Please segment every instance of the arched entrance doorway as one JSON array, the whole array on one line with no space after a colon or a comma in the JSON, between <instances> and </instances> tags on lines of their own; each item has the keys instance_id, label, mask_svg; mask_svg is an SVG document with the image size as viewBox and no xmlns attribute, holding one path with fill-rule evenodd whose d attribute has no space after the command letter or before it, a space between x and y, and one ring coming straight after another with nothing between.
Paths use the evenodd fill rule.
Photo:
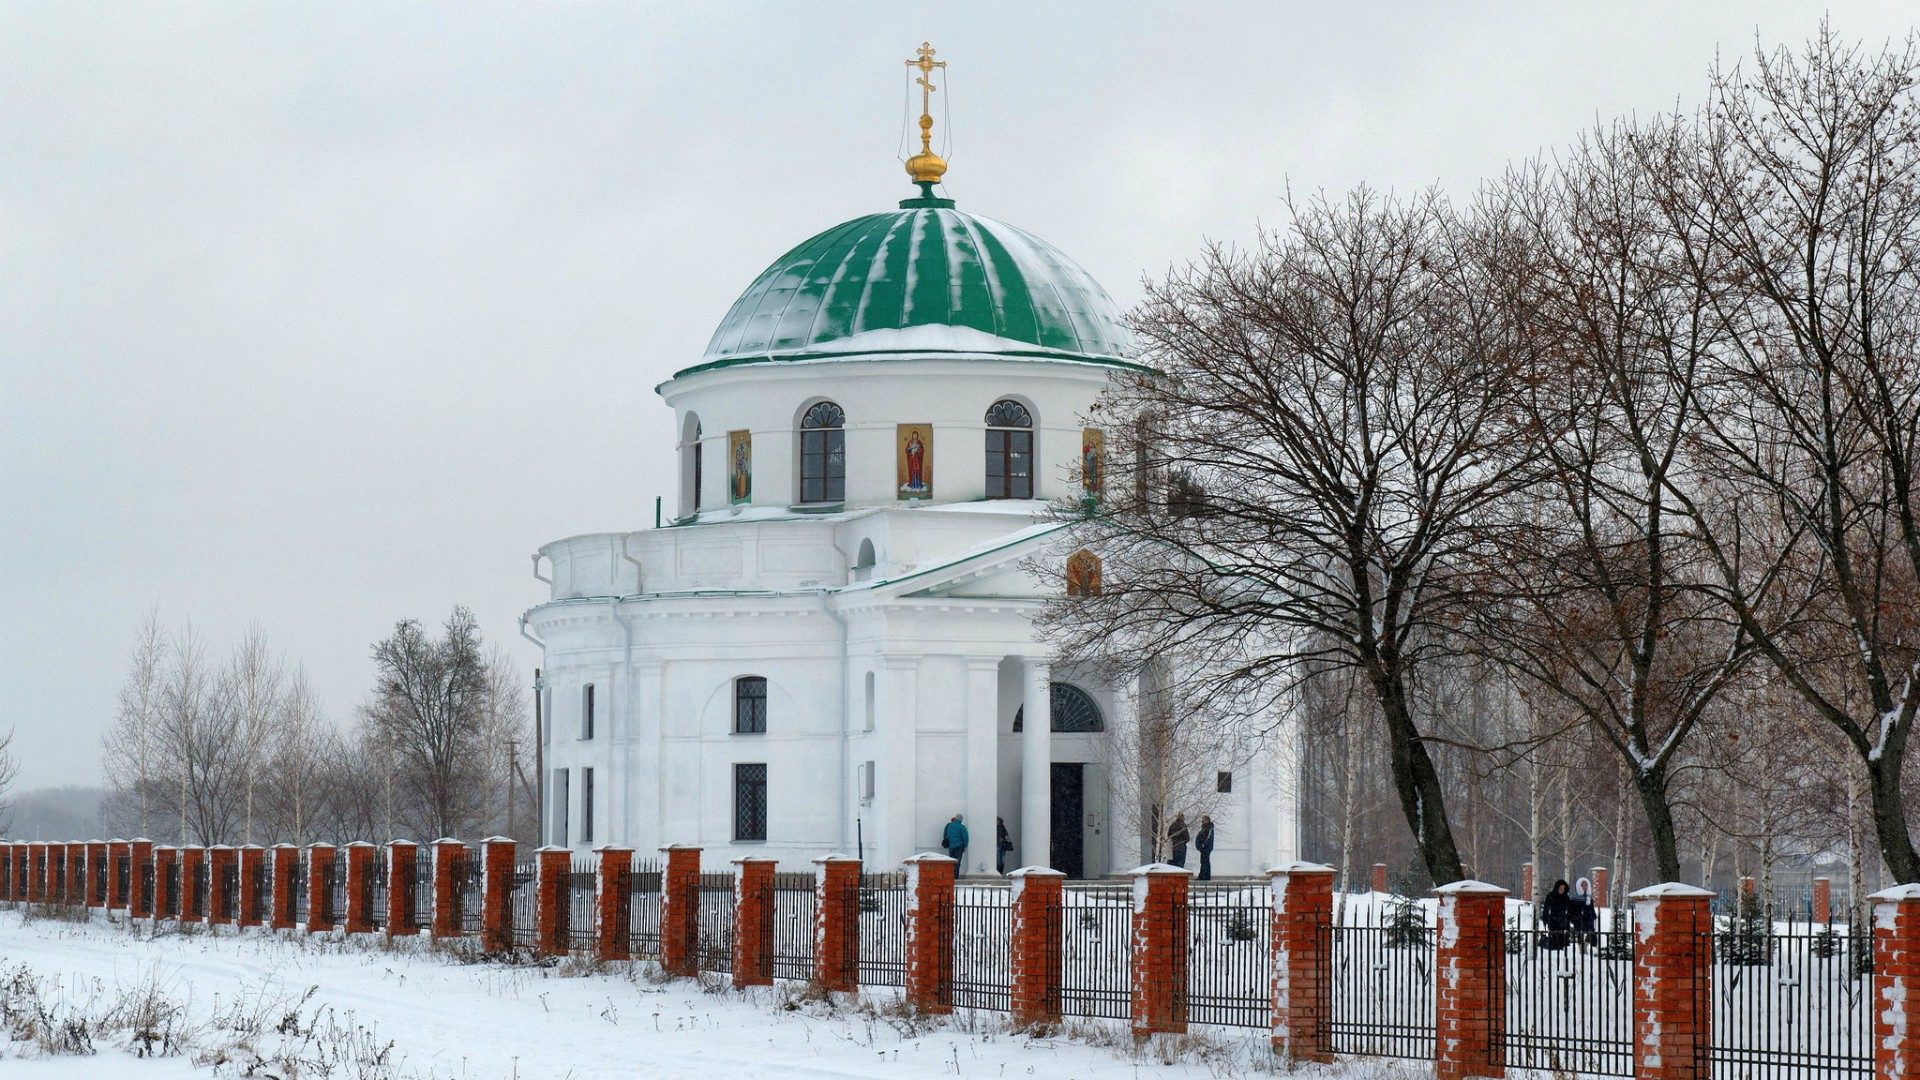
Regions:
<instances>
[{"instance_id":1,"label":"arched entrance doorway","mask_svg":"<svg viewBox=\"0 0 1920 1080\"><path fill-rule=\"evenodd\" d=\"M1049 865L1070 878L1086 877L1086 850L1090 803L1097 805L1104 801L1090 796L1088 784L1089 761L1051 761L1049 787L1050 796ZM1051 731L1057 734L1092 734L1104 732L1104 719L1092 696L1073 684L1055 681L1049 685ZM1013 731L1023 731L1024 708L1015 713Z\"/></svg>"}]
</instances>

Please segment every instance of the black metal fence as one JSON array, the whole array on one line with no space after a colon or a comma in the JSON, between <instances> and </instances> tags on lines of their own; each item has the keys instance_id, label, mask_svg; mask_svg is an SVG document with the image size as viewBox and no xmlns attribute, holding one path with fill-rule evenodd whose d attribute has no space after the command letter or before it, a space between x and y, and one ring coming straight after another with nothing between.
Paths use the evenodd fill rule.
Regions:
<instances>
[{"instance_id":1,"label":"black metal fence","mask_svg":"<svg viewBox=\"0 0 1920 1080\"><path fill-rule=\"evenodd\" d=\"M1064 1015L1125 1019L1131 1015L1131 985L1130 968L1133 898L1131 886L1068 886L1064 890L1062 907L1061 1010Z\"/></svg>"},{"instance_id":2,"label":"black metal fence","mask_svg":"<svg viewBox=\"0 0 1920 1080\"><path fill-rule=\"evenodd\" d=\"M1190 1022L1264 1028L1272 1026L1271 954L1272 889L1246 884L1209 887L1191 886L1187 910L1189 943L1187 1000Z\"/></svg>"},{"instance_id":3,"label":"black metal fence","mask_svg":"<svg viewBox=\"0 0 1920 1080\"><path fill-rule=\"evenodd\" d=\"M376 857L361 880L361 900L367 913L367 923L374 929L384 928L387 923L390 884L389 869L385 858Z\"/></svg>"},{"instance_id":4,"label":"black metal fence","mask_svg":"<svg viewBox=\"0 0 1920 1080\"><path fill-rule=\"evenodd\" d=\"M634 864L629 871L627 890L629 947L630 955L637 959L659 959L662 874L660 862L651 860Z\"/></svg>"},{"instance_id":5,"label":"black metal fence","mask_svg":"<svg viewBox=\"0 0 1920 1080\"><path fill-rule=\"evenodd\" d=\"M591 861L573 862L567 877L566 892L561 909L566 920L566 933L563 938L575 949L590 949L595 941L598 923L597 898L597 868Z\"/></svg>"},{"instance_id":6,"label":"black metal fence","mask_svg":"<svg viewBox=\"0 0 1920 1080\"><path fill-rule=\"evenodd\" d=\"M246 913L248 921L256 923L266 923L269 919L269 909L271 897L271 881L267 865L264 859L259 859L246 869L250 893Z\"/></svg>"},{"instance_id":7,"label":"black metal fence","mask_svg":"<svg viewBox=\"0 0 1920 1080\"><path fill-rule=\"evenodd\" d=\"M451 868L454 884L452 899L454 910L452 918L463 936L476 936L481 932L483 922L480 863L469 851L463 850L452 859Z\"/></svg>"},{"instance_id":8,"label":"black metal fence","mask_svg":"<svg viewBox=\"0 0 1920 1080\"><path fill-rule=\"evenodd\" d=\"M190 881L189 916L195 919L203 919L207 917L211 874L209 866L204 860L194 866Z\"/></svg>"},{"instance_id":9,"label":"black metal fence","mask_svg":"<svg viewBox=\"0 0 1920 1080\"><path fill-rule=\"evenodd\" d=\"M805 980L813 975L816 878L813 873L777 873L774 880L773 925L773 975L777 978Z\"/></svg>"},{"instance_id":10,"label":"black metal fence","mask_svg":"<svg viewBox=\"0 0 1920 1080\"><path fill-rule=\"evenodd\" d=\"M1592 927L1540 925L1530 905L1508 921L1505 939L1506 1010L1504 1048L1507 1067L1582 1074L1629 1076L1633 1074L1632 1033L1634 935L1627 911L1599 911Z\"/></svg>"},{"instance_id":11,"label":"black metal fence","mask_svg":"<svg viewBox=\"0 0 1920 1080\"><path fill-rule=\"evenodd\" d=\"M1709 1053L1714 1072L1761 1080L1872 1075L1872 957L1870 927L1812 923L1800 909L1767 911L1755 898L1749 898L1733 912L1718 919L1707 943L1712 946L1712 1038Z\"/></svg>"},{"instance_id":12,"label":"black metal fence","mask_svg":"<svg viewBox=\"0 0 1920 1080\"><path fill-rule=\"evenodd\" d=\"M166 879L169 904L165 914L177 919L183 916L185 902L182 889L182 870L179 862L177 858L168 862Z\"/></svg>"},{"instance_id":13,"label":"black metal fence","mask_svg":"<svg viewBox=\"0 0 1920 1080\"><path fill-rule=\"evenodd\" d=\"M1333 989L1328 1033L1333 1051L1341 1054L1432 1059L1436 1041L1435 978L1436 942L1426 909L1413 901L1390 902L1386 909L1348 904L1333 929L1330 968Z\"/></svg>"},{"instance_id":14,"label":"black metal fence","mask_svg":"<svg viewBox=\"0 0 1920 1080\"><path fill-rule=\"evenodd\" d=\"M905 875L901 873L862 874L858 903L859 916L858 973L859 982L864 985L904 986L906 966L905 933L907 902Z\"/></svg>"},{"instance_id":15,"label":"black metal fence","mask_svg":"<svg viewBox=\"0 0 1920 1080\"><path fill-rule=\"evenodd\" d=\"M237 922L240 910L239 897L241 877L237 860L229 859L220 867L220 893L218 909L215 913L216 919L230 923Z\"/></svg>"},{"instance_id":16,"label":"black metal fence","mask_svg":"<svg viewBox=\"0 0 1920 1080\"><path fill-rule=\"evenodd\" d=\"M700 971L731 972L735 909L733 873L722 872L699 874L697 894L698 930L697 964Z\"/></svg>"},{"instance_id":17,"label":"black metal fence","mask_svg":"<svg viewBox=\"0 0 1920 1080\"><path fill-rule=\"evenodd\" d=\"M1011 1009L1011 891L1005 887L963 886L958 889L952 911L953 961L952 1001L956 1006L1004 1011Z\"/></svg>"},{"instance_id":18,"label":"black metal fence","mask_svg":"<svg viewBox=\"0 0 1920 1080\"><path fill-rule=\"evenodd\" d=\"M512 930L512 943L517 946L532 947L537 938L537 906L535 892L535 866L531 863L517 863L512 874L510 892L510 923Z\"/></svg>"},{"instance_id":19,"label":"black metal fence","mask_svg":"<svg viewBox=\"0 0 1920 1080\"><path fill-rule=\"evenodd\" d=\"M304 923L307 919L309 899L308 892L308 868L305 859L296 858L287 871L290 902L289 918L296 924Z\"/></svg>"}]
</instances>

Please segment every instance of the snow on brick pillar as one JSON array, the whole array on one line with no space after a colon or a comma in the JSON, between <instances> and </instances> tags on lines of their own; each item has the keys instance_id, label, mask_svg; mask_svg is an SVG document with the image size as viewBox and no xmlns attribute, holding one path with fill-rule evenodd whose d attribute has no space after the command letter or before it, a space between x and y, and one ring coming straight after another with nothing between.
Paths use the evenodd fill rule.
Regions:
<instances>
[{"instance_id":1,"label":"snow on brick pillar","mask_svg":"<svg viewBox=\"0 0 1920 1080\"><path fill-rule=\"evenodd\" d=\"M1831 902L1831 879L1827 877L1817 877L1812 880L1812 922L1818 924L1826 924L1831 922L1832 909Z\"/></svg>"},{"instance_id":2,"label":"snow on brick pillar","mask_svg":"<svg viewBox=\"0 0 1920 1080\"><path fill-rule=\"evenodd\" d=\"M345 847L345 884L346 900L343 927L347 934L368 933L373 931L372 892L372 880L376 850L370 842L356 841Z\"/></svg>"},{"instance_id":3,"label":"snow on brick pillar","mask_svg":"<svg viewBox=\"0 0 1920 1080\"><path fill-rule=\"evenodd\" d=\"M923 1013L944 1014L953 1010L954 941L954 911L958 862L944 854L926 853L905 859L907 899L905 938L905 999L911 1007Z\"/></svg>"},{"instance_id":4,"label":"snow on brick pillar","mask_svg":"<svg viewBox=\"0 0 1920 1080\"><path fill-rule=\"evenodd\" d=\"M598 849L599 858L595 904L596 920L595 957L602 961L623 961L631 958L629 930L631 911L631 877L632 849L620 846L607 846ZM737 973L734 984L739 985Z\"/></svg>"},{"instance_id":5,"label":"snow on brick pillar","mask_svg":"<svg viewBox=\"0 0 1920 1080\"><path fill-rule=\"evenodd\" d=\"M1535 884L1535 868L1532 862L1522 864L1521 873L1520 897L1523 901L1532 902L1536 897Z\"/></svg>"},{"instance_id":6,"label":"snow on brick pillar","mask_svg":"<svg viewBox=\"0 0 1920 1080\"><path fill-rule=\"evenodd\" d=\"M308 874L307 878L308 900L306 926L309 932L327 932L333 930L339 913L332 911L332 878L336 870L337 851L331 844L317 843L308 848Z\"/></svg>"},{"instance_id":7,"label":"snow on brick pillar","mask_svg":"<svg viewBox=\"0 0 1920 1080\"><path fill-rule=\"evenodd\" d=\"M1743 900L1755 896L1757 891L1755 878L1748 876L1744 876L1738 879L1739 897Z\"/></svg>"},{"instance_id":8,"label":"snow on brick pillar","mask_svg":"<svg viewBox=\"0 0 1920 1080\"><path fill-rule=\"evenodd\" d=\"M565 956L570 949L570 928L568 924L571 855L567 848L549 845L540 848L536 853L534 892L536 908L536 926L535 949L537 955L550 957Z\"/></svg>"},{"instance_id":9,"label":"snow on brick pillar","mask_svg":"<svg viewBox=\"0 0 1920 1080\"><path fill-rule=\"evenodd\" d=\"M434 939L456 938L462 935L464 920L460 909L461 891L465 883L460 880L467 848L461 841L443 837L432 844L433 921L430 932Z\"/></svg>"},{"instance_id":10,"label":"snow on brick pillar","mask_svg":"<svg viewBox=\"0 0 1920 1080\"><path fill-rule=\"evenodd\" d=\"M1873 992L1871 1000L1875 1080L1908 1080L1920 1074L1920 884L1905 884L1873 894Z\"/></svg>"},{"instance_id":11,"label":"snow on brick pillar","mask_svg":"<svg viewBox=\"0 0 1920 1080\"><path fill-rule=\"evenodd\" d=\"M1187 902L1192 872L1166 864L1150 864L1133 870L1133 907L1131 933L1131 1002L1132 1032L1137 1039L1160 1033L1185 1033L1187 1025Z\"/></svg>"},{"instance_id":12,"label":"snow on brick pillar","mask_svg":"<svg viewBox=\"0 0 1920 1080\"><path fill-rule=\"evenodd\" d=\"M229 870L235 866L237 852L234 848L224 845L217 845L208 849L209 900L208 919L210 925L230 924L237 921L227 913L238 898L230 896Z\"/></svg>"},{"instance_id":13,"label":"snow on brick pillar","mask_svg":"<svg viewBox=\"0 0 1920 1080\"><path fill-rule=\"evenodd\" d=\"M1609 893L1610 879L1610 871L1608 867L1597 866L1590 869L1590 878L1591 900L1596 909L1610 907Z\"/></svg>"},{"instance_id":14,"label":"snow on brick pillar","mask_svg":"<svg viewBox=\"0 0 1920 1080\"><path fill-rule=\"evenodd\" d=\"M732 982L735 987L771 985L774 944L774 890L776 859L764 856L743 856L735 859L735 922L732 963Z\"/></svg>"},{"instance_id":15,"label":"snow on brick pillar","mask_svg":"<svg viewBox=\"0 0 1920 1080\"><path fill-rule=\"evenodd\" d=\"M142 838L129 841L129 899L128 910L131 918L154 918L152 883L147 877L146 870L153 866L154 846L150 840Z\"/></svg>"},{"instance_id":16,"label":"snow on brick pillar","mask_svg":"<svg viewBox=\"0 0 1920 1080\"><path fill-rule=\"evenodd\" d=\"M416 919L417 905L414 890L417 886L415 871L418 845L408 840L389 841L386 849L388 890L385 923L385 933L387 937L414 935L421 931Z\"/></svg>"},{"instance_id":17,"label":"snow on brick pillar","mask_svg":"<svg viewBox=\"0 0 1920 1080\"><path fill-rule=\"evenodd\" d=\"M1439 898L1437 928L1436 977L1436 1036L1435 1069L1437 1080L1462 1080L1469 1077L1503 1078L1506 1007L1504 932L1506 889L1468 879L1433 890Z\"/></svg>"},{"instance_id":18,"label":"snow on brick pillar","mask_svg":"<svg viewBox=\"0 0 1920 1080\"><path fill-rule=\"evenodd\" d=\"M1634 1074L1637 1080L1707 1080L1710 1074L1711 1010L1711 892L1678 883L1662 883L1631 893L1634 932L1633 1027Z\"/></svg>"},{"instance_id":19,"label":"snow on brick pillar","mask_svg":"<svg viewBox=\"0 0 1920 1080\"><path fill-rule=\"evenodd\" d=\"M1371 869L1371 890L1376 893L1388 893L1387 863L1375 863Z\"/></svg>"},{"instance_id":20,"label":"snow on brick pillar","mask_svg":"<svg viewBox=\"0 0 1920 1080\"><path fill-rule=\"evenodd\" d=\"M295 927L296 899L293 893L294 874L299 858L299 849L292 844L277 844L270 850L271 897L269 903L268 927L280 931Z\"/></svg>"},{"instance_id":21,"label":"snow on brick pillar","mask_svg":"<svg viewBox=\"0 0 1920 1080\"><path fill-rule=\"evenodd\" d=\"M816 858L816 889L814 923L814 985L817 990L851 992L857 989L859 945L858 928L861 859L840 854Z\"/></svg>"},{"instance_id":22,"label":"snow on brick pillar","mask_svg":"<svg viewBox=\"0 0 1920 1080\"><path fill-rule=\"evenodd\" d=\"M264 875L266 850L256 845L245 845L238 850L239 871L238 882L238 925L242 927L260 926L263 922L264 898L258 895L261 888L265 884Z\"/></svg>"},{"instance_id":23,"label":"snow on brick pillar","mask_svg":"<svg viewBox=\"0 0 1920 1080\"><path fill-rule=\"evenodd\" d=\"M112 910L121 910L127 908L129 888L130 845L128 841L118 838L107 841L107 852L109 876L108 908Z\"/></svg>"},{"instance_id":24,"label":"snow on brick pillar","mask_svg":"<svg viewBox=\"0 0 1920 1080\"><path fill-rule=\"evenodd\" d=\"M1045 867L1025 867L1008 874L1011 881L1010 910L1010 1005L1014 1024L1021 1028L1057 1022L1061 1015L1063 915L1062 910L1064 873Z\"/></svg>"},{"instance_id":25,"label":"snow on brick pillar","mask_svg":"<svg viewBox=\"0 0 1920 1080\"><path fill-rule=\"evenodd\" d=\"M662 883L660 938L660 964L668 975L692 976L697 973L698 938L698 883L701 848L674 845L661 849L667 858Z\"/></svg>"},{"instance_id":26,"label":"snow on brick pillar","mask_svg":"<svg viewBox=\"0 0 1920 1080\"><path fill-rule=\"evenodd\" d=\"M1295 861L1269 870L1272 895L1271 947L1272 951L1272 1051L1290 1061L1331 1062L1330 1029L1332 999L1332 898L1335 870L1323 865Z\"/></svg>"},{"instance_id":27,"label":"snow on brick pillar","mask_svg":"<svg viewBox=\"0 0 1920 1080\"><path fill-rule=\"evenodd\" d=\"M180 849L178 856L182 897L180 922L195 923L205 921L207 896L200 883L205 869L207 848L195 846L185 846Z\"/></svg>"},{"instance_id":28,"label":"snow on brick pillar","mask_svg":"<svg viewBox=\"0 0 1920 1080\"><path fill-rule=\"evenodd\" d=\"M511 890L517 846L513 840L502 837L493 837L482 842L481 939L483 952L493 954L510 953L513 943L513 931L511 921Z\"/></svg>"},{"instance_id":29,"label":"snow on brick pillar","mask_svg":"<svg viewBox=\"0 0 1920 1080\"><path fill-rule=\"evenodd\" d=\"M155 848L154 857L155 868L154 897L155 919L168 918L177 918L179 913L177 891L172 875L177 861L177 850L171 846L162 845Z\"/></svg>"}]
</instances>

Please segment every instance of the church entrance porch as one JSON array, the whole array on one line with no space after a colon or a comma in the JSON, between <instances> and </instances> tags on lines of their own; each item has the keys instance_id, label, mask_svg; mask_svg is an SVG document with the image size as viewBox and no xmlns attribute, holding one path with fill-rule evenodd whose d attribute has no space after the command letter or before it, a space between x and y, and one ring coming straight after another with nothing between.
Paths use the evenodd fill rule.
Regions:
<instances>
[{"instance_id":1,"label":"church entrance porch","mask_svg":"<svg viewBox=\"0 0 1920 1080\"><path fill-rule=\"evenodd\" d=\"M1076 762L1052 762L1051 767L1051 866L1073 880L1085 877L1083 823L1085 819L1085 783L1084 764Z\"/></svg>"}]
</instances>

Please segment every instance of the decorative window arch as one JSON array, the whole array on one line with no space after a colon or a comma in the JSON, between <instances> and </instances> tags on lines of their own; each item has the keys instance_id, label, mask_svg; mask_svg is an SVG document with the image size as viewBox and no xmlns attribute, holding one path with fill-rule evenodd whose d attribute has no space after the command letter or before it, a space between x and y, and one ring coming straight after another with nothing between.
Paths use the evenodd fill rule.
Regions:
<instances>
[{"instance_id":1,"label":"decorative window arch","mask_svg":"<svg viewBox=\"0 0 1920 1080\"><path fill-rule=\"evenodd\" d=\"M1103 717L1097 705L1087 692L1069 683L1051 682L1049 691L1050 730L1056 733L1099 733L1105 730ZM1013 732L1023 731L1024 707L1016 712L1013 724Z\"/></svg>"},{"instance_id":2,"label":"decorative window arch","mask_svg":"<svg viewBox=\"0 0 1920 1080\"><path fill-rule=\"evenodd\" d=\"M862 581L870 579L877 564L877 556L875 547L871 538L863 538L859 546L853 570L855 579Z\"/></svg>"},{"instance_id":3,"label":"decorative window arch","mask_svg":"<svg viewBox=\"0 0 1920 1080\"><path fill-rule=\"evenodd\" d=\"M767 678L758 676L741 676L734 681L734 732L741 734L764 734L767 729Z\"/></svg>"},{"instance_id":4,"label":"decorative window arch","mask_svg":"<svg viewBox=\"0 0 1920 1080\"><path fill-rule=\"evenodd\" d=\"M986 430L986 498L991 499L1030 499L1034 497L1033 468L1033 418L1025 405L1011 399L1001 399L990 406L985 415Z\"/></svg>"},{"instance_id":5,"label":"decorative window arch","mask_svg":"<svg viewBox=\"0 0 1920 1080\"><path fill-rule=\"evenodd\" d=\"M681 501L683 515L697 514L701 508L701 490L703 482L703 469L702 446L703 428L698 415L690 412L685 418L681 450L683 463L682 481L684 489Z\"/></svg>"},{"instance_id":6,"label":"decorative window arch","mask_svg":"<svg viewBox=\"0 0 1920 1080\"><path fill-rule=\"evenodd\" d=\"M842 502L845 498L845 476L844 411L832 401L821 401L810 406L802 417L800 439L800 503Z\"/></svg>"},{"instance_id":7,"label":"decorative window arch","mask_svg":"<svg viewBox=\"0 0 1920 1080\"><path fill-rule=\"evenodd\" d=\"M1065 566L1065 577L1066 595L1073 598L1088 598L1101 595L1101 579L1102 565L1099 557L1087 549L1081 549L1068 557Z\"/></svg>"}]
</instances>

